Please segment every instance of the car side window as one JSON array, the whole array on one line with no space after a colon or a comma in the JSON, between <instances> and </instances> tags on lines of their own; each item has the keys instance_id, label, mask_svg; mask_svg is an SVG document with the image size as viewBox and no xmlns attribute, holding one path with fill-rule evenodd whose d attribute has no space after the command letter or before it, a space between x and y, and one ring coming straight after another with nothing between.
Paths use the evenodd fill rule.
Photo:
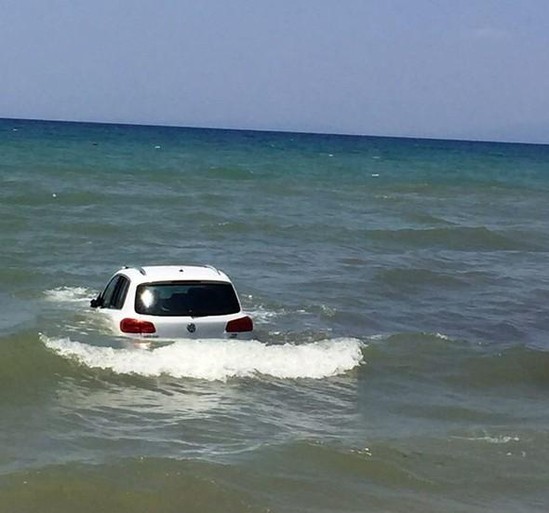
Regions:
<instances>
[{"instance_id":1,"label":"car side window","mask_svg":"<svg viewBox=\"0 0 549 513\"><path fill-rule=\"evenodd\" d=\"M107 285L101 296L101 308L109 308L116 288L120 278L120 276L114 276L111 280Z\"/></svg>"},{"instance_id":2,"label":"car side window","mask_svg":"<svg viewBox=\"0 0 549 513\"><path fill-rule=\"evenodd\" d=\"M109 306L114 309L122 309L125 301L129 286L129 281L125 276L120 276L118 282L116 286Z\"/></svg>"},{"instance_id":3,"label":"car side window","mask_svg":"<svg viewBox=\"0 0 549 513\"><path fill-rule=\"evenodd\" d=\"M129 286L129 280L124 276L120 275L114 277L109 283L102 295L102 308L121 309L125 301Z\"/></svg>"}]
</instances>

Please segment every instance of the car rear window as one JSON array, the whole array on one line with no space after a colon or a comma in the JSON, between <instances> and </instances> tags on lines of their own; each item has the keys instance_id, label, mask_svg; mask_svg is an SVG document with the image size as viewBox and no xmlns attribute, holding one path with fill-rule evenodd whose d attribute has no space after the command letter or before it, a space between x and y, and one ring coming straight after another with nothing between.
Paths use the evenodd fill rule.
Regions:
<instances>
[{"instance_id":1,"label":"car rear window","mask_svg":"<svg viewBox=\"0 0 549 513\"><path fill-rule=\"evenodd\" d=\"M240 311L240 306L232 284L223 282L167 282L143 284L138 286L136 292L135 307L136 313L159 316L189 316L193 317L223 315L236 313Z\"/></svg>"}]
</instances>

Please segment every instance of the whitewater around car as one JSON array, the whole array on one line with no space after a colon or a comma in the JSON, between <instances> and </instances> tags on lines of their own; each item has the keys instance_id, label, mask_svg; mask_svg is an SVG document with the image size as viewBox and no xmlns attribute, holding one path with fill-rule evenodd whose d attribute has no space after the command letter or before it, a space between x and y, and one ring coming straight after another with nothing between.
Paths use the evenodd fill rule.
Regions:
<instances>
[{"instance_id":1,"label":"whitewater around car","mask_svg":"<svg viewBox=\"0 0 549 513\"><path fill-rule=\"evenodd\" d=\"M223 272L211 266L182 265L163 265L165 266L122 267L111 278L102 292L90 302L90 306L105 315L116 334L133 338L155 338L166 339L189 338L225 338L250 339L253 331L253 322L250 316L243 313L238 295L229 277Z\"/></svg>"}]
</instances>

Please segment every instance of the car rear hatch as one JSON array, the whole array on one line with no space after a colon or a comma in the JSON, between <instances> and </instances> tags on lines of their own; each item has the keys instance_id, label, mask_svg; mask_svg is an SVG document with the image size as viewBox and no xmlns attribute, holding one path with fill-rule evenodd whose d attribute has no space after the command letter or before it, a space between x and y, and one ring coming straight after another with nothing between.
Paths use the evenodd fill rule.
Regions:
<instances>
[{"instance_id":1,"label":"car rear hatch","mask_svg":"<svg viewBox=\"0 0 549 513\"><path fill-rule=\"evenodd\" d=\"M253 330L252 319L242 314L240 303L231 282L197 281L171 281L140 284L137 288L135 299L135 311L141 321L147 329L135 328L146 336L162 338L210 338L225 337L240 338ZM126 333L130 332L134 329L130 324L126 327L121 325L121 330Z\"/></svg>"}]
</instances>

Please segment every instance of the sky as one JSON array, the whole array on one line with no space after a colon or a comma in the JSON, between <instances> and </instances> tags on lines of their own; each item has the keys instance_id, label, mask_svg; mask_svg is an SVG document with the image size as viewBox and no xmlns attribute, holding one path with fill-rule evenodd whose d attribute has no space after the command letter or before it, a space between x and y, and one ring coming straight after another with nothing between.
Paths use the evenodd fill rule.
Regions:
<instances>
[{"instance_id":1,"label":"sky","mask_svg":"<svg viewBox=\"0 0 549 513\"><path fill-rule=\"evenodd\" d=\"M549 143L549 0L46 0L0 0L0 117L330 133Z\"/></svg>"}]
</instances>

